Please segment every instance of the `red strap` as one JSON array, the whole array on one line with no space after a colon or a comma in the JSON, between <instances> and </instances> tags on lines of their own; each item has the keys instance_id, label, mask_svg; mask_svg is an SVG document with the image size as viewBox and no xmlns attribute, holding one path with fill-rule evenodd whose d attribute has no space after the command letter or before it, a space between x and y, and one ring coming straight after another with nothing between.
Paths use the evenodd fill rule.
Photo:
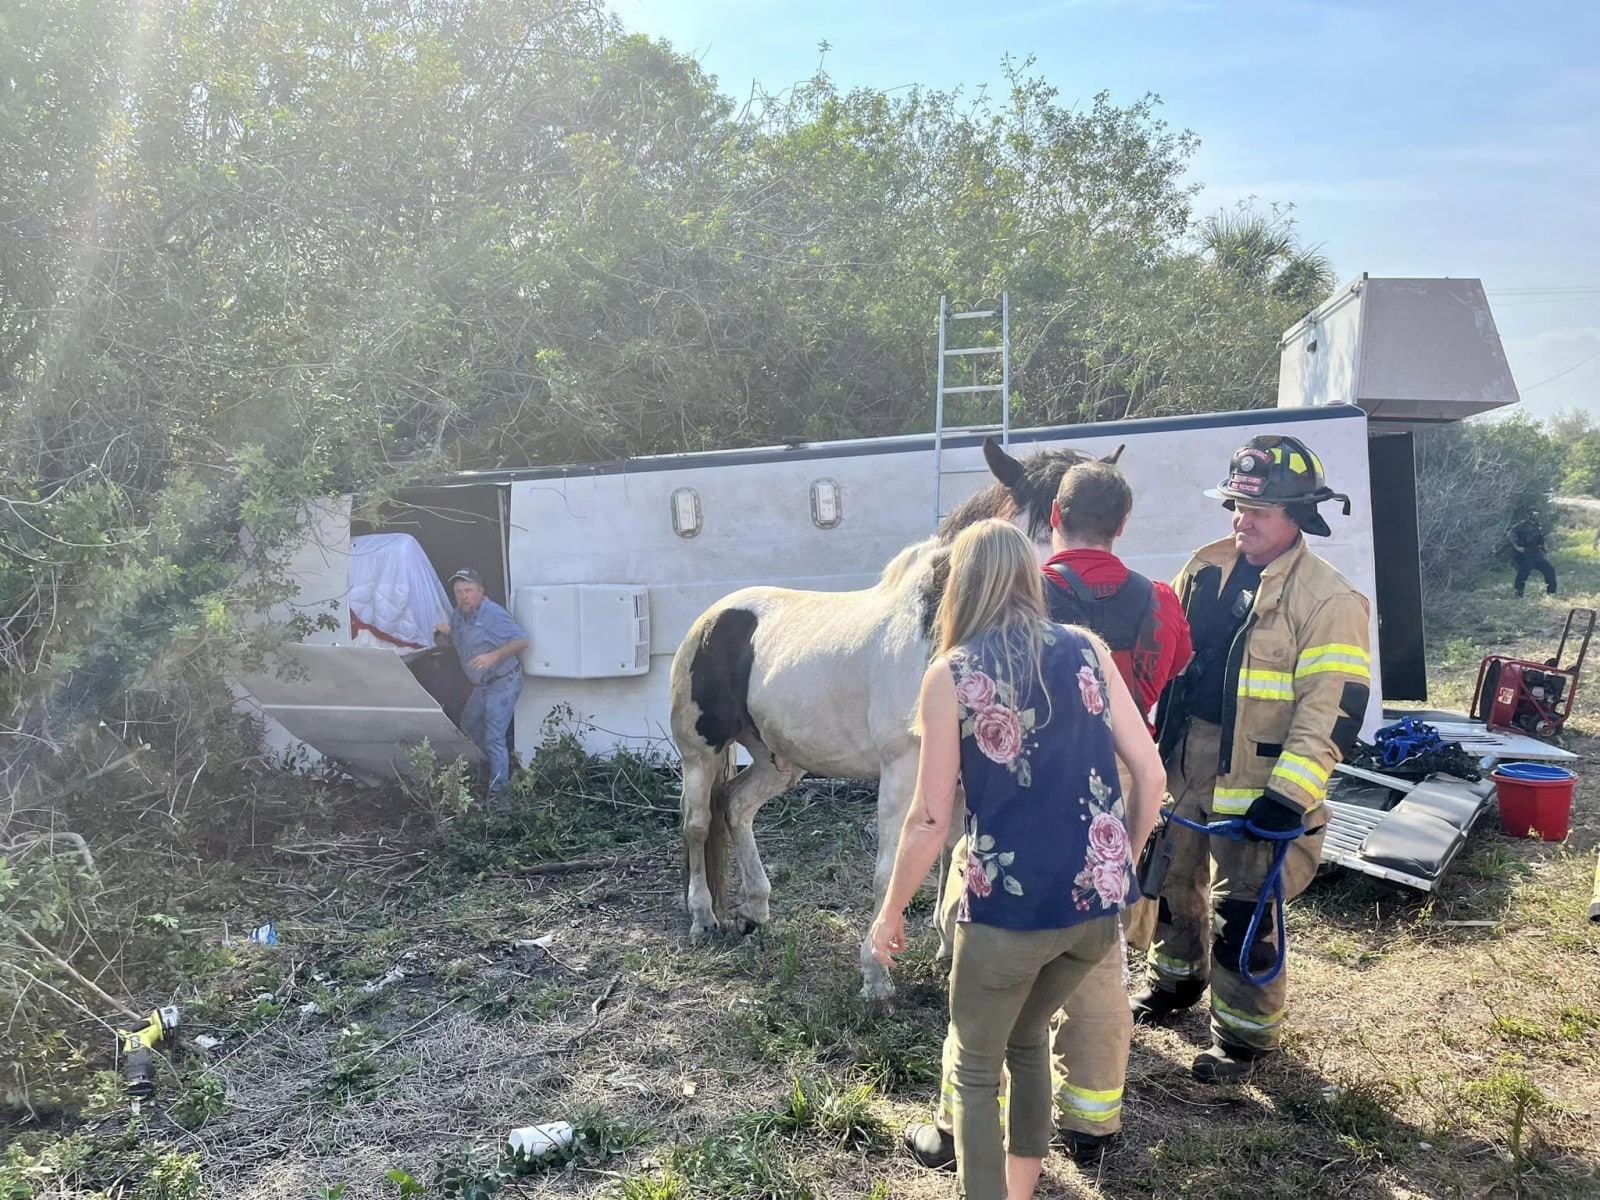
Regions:
<instances>
[{"instance_id":1,"label":"red strap","mask_svg":"<svg viewBox=\"0 0 1600 1200\"><path fill-rule=\"evenodd\" d=\"M415 643L392 635L372 624L361 619L354 610L350 608L349 612L352 639L364 630L380 640L400 648L421 650L428 648Z\"/></svg>"}]
</instances>

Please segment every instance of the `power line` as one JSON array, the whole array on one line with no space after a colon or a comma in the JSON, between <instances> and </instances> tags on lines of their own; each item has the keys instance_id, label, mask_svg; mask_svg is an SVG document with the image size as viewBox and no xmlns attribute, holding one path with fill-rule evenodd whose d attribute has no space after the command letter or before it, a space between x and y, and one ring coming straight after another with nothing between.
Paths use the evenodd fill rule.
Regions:
<instances>
[{"instance_id":1,"label":"power line","mask_svg":"<svg viewBox=\"0 0 1600 1200\"><path fill-rule=\"evenodd\" d=\"M1600 357L1600 349L1559 373L1528 387L1520 389L1521 394L1525 396L1529 392L1564 377L1590 362Z\"/></svg>"}]
</instances>

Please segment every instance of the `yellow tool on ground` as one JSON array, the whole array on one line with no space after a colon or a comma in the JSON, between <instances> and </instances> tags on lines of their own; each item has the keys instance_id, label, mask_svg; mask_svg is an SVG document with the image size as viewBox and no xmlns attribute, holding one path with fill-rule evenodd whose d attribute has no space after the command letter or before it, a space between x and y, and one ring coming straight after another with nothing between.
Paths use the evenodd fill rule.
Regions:
<instances>
[{"instance_id":1,"label":"yellow tool on ground","mask_svg":"<svg viewBox=\"0 0 1600 1200\"><path fill-rule=\"evenodd\" d=\"M130 1098L133 1114L138 1115L142 1101L154 1095L154 1048L180 1025L180 1012L176 1006L163 1006L150 1014L147 1024L138 1031L118 1031L124 1062L125 1089Z\"/></svg>"}]
</instances>

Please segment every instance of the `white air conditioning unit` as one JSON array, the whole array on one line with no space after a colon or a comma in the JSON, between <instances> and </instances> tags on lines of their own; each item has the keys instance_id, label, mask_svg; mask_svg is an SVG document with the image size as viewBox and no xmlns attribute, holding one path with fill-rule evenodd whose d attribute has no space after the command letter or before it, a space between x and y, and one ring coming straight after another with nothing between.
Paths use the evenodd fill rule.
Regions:
<instances>
[{"instance_id":1,"label":"white air conditioning unit","mask_svg":"<svg viewBox=\"0 0 1600 1200\"><path fill-rule=\"evenodd\" d=\"M512 612L530 637L530 647L521 654L524 672L528 675L580 679L636 676L649 671L650 637L648 587L636 585L592 584L564 584L520 587L514 592Z\"/></svg>"}]
</instances>

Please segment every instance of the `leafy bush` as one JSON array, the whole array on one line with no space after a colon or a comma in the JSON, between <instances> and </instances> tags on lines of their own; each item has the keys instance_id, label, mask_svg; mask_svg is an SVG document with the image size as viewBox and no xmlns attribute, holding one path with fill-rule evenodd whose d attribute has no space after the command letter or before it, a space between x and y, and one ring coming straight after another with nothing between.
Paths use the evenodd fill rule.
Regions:
<instances>
[{"instance_id":1,"label":"leafy bush","mask_svg":"<svg viewBox=\"0 0 1600 1200\"><path fill-rule=\"evenodd\" d=\"M1422 432L1416 441L1419 540L1425 598L1434 602L1472 583L1499 557L1509 553L1509 529L1530 509L1546 512L1548 499L1561 482L1564 460L1561 444L1533 419L1521 414L1499 421L1471 420Z\"/></svg>"}]
</instances>

